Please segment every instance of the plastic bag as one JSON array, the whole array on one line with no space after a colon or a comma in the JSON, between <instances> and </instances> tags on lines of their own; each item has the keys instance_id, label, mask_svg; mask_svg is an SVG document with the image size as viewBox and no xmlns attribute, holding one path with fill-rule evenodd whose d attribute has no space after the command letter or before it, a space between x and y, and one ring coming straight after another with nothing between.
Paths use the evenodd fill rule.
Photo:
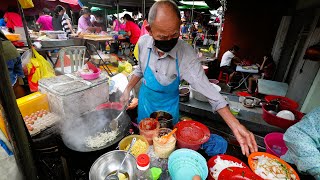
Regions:
<instances>
[{"instance_id":1,"label":"plastic bag","mask_svg":"<svg viewBox=\"0 0 320 180\"><path fill-rule=\"evenodd\" d=\"M139 49L138 42L135 46L134 51L134 56L139 62Z\"/></svg>"},{"instance_id":2,"label":"plastic bag","mask_svg":"<svg viewBox=\"0 0 320 180\"><path fill-rule=\"evenodd\" d=\"M55 75L54 70L49 62L42 56L33 48L32 47L33 56L30 61L27 65L28 73L28 79L30 90L33 92L38 91L38 81L43 78L47 78L54 77Z\"/></svg>"},{"instance_id":3,"label":"plastic bag","mask_svg":"<svg viewBox=\"0 0 320 180\"><path fill-rule=\"evenodd\" d=\"M21 59L22 63L22 67L26 66L30 61L32 57L32 50L30 50L32 49L28 50L22 54Z\"/></svg>"},{"instance_id":4,"label":"plastic bag","mask_svg":"<svg viewBox=\"0 0 320 180\"><path fill-rule=\"evenodd\" d=\"M32 8L34 7L34 5L32 1L33 0L18 0L20 4L23 9Z\"/></svg>"},{"instance_id":5,"label":"plastic bag","mask_svg":"<svg viewBox=\"0 0 320 180\"><path fill-rule=\"evenodd\" d=\"M0 171L1 177L0 175L0 180L14 179L15 180L23 180L23 176L18 167L14 156L13 155L9 156L7 152L0 146ZM0 141L1 139L12 152L12 147L8 140L6 138L0 130Z\"/></svg>"}]
</instances>

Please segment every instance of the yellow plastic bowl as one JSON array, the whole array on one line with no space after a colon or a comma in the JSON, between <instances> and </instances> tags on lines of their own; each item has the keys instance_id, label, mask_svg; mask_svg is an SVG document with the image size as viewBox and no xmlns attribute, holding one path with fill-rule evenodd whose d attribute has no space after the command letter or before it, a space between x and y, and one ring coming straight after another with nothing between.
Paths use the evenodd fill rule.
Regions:
<instances>
[{"instance_id":1,"label":"yellow plastic bowl","mask_svg":"<svg viewBox=\"0 0 320 180\"><path fill-rule=\"evenodd\" d=\"M12 41L16 41L20 40L20 34L7 34L4 36L6 36L8 40Z\"/></svg>"},{"instance_id":2,"label":"yellow plastic bowl","mask_svg":"<svg viewBox=\"0 0 320 180\"><path fill-rule=\"evenodd\" d=\"M146 143L146 148L139 153L140 154L135 154L134 156L136 157L141 154L146 154L148 152L149 146L148 142L145 137L144 137L140 135L130 135L122 139L119 143L119 150L125 150L125 149L131 142L134 137L136 138L136 141L140 140Z\"/></svg>"}]
</instances>

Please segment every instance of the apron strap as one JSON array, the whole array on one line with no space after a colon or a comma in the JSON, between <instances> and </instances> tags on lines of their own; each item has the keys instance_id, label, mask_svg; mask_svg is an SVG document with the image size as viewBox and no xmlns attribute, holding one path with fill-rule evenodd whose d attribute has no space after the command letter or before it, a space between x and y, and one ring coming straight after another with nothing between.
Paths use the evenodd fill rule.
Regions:
<instances>
[{"instance_id":1,"label":"apron strap","mask_svg":"<svg viewBox=\"0 0 320 180\"><path fill-rule=\"evenodd\" d=\"M151 47L148 54L148 57L147 64L144 71L144 74L147 68L148 68L151 54Z\"/></svg>"},{"instance_id":2,"label":"apron strap","mask_svg":"<svg viewBox=\"0 0 320 180\"><path fill-rule=\"evenodd\" d=\"M180 74L178 60L178 53L176 53L176 67L177 73L177 77L180 78Z\"/></svg>"},{"instance_id":3,"label":"apron strap","mask_svg":"<svg viewBox=\"0 0 320 180\"><path fill-rule=\"evenodd\" d=\"M176 65L177 77L181 78L180 77L180 73L178 59L178 53L176 53ZM148 68L151 55L151 47L149 50L147 64L145 69L144 72L144 74L147 68Z\"/></svg>"}]
</instances>

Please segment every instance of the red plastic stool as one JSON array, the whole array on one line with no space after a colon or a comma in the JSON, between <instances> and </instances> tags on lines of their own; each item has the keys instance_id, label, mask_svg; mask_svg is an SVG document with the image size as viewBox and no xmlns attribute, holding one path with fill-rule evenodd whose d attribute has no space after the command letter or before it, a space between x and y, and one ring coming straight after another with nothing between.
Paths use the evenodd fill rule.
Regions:
<instances>
[{"instance_id":1,"label":"red plastic stool","mask_svg":"<svg viewBox=\"0 0 320 180\"><path fill-rule=\"evenodd\" d=\"M225 72L224 73L221 69L219 75L218 79L219 81L220 82L225 82L227 84L229 81L229 74ZM225 75L225 77L223 80L223 76Z\"/></svg>"}]
</instances>

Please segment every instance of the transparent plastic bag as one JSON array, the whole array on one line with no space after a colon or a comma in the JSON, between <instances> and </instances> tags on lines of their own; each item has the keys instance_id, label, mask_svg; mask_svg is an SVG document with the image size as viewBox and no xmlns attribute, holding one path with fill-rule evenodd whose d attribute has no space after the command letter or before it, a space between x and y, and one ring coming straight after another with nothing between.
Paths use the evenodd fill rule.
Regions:
<instances>
[{"instance_id":1,"label":"transparent plastic bag","mask_svg":"<svg viewBox=\"0 0 320 180\"><path fill-rule=\"evenodd\" d=\"M28 50L22 54L21 59L22 63L22 67L26 66L30 61L32 57L32 50L30 50L32 49Z\"/></svg>"}]
</instances>

